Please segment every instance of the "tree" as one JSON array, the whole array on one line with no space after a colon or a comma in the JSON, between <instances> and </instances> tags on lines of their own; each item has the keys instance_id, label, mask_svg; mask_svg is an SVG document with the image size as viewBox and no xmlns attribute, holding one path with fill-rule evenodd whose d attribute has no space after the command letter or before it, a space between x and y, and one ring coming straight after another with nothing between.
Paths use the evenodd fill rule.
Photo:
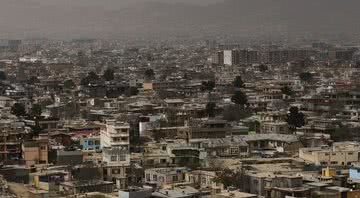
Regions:
<instances>
[{"instance_id":1,"label":"tree","mask_svg":"<svg viewBox=\"0 0 360 198\"><path fill-rule=\"evenodd\" d=\"M282 95L283 94L289 96L295 95L294 94L293 90L289 87L287 86L285 86L281 88Z\"/></svg>"},{"instance_id":2,"label":"tree","mask_svg":"<svg viewBox=\"0 0 360 198\"><path fill-rule=\"evenodd\" d=\"M331 135L331 139L335 141L348 141L353 139L354 137L351 132L351 129L348 127L344 125L340 124L330 135Z\"/></svg>"},{"instance_id":3,"label":"tree","mask_svg":"<svg viewBox=\"0 0 360 198\"><path fill-rule=\"evenodd\" d=\"M6 80L7 78L6 73L4 71L0 71L0 80Z\"/></svg>"},{"instance_id":4,"label":"tree","mask_svg":"<svg viewBox=\"0 0 360 198\"><path fill-rule=\"evenodd\" d=\"M107 80L105 81L110 81L114 80L114 70L110 69L106 69L103 75L103 79Z\"/></svg>"},{"instance_id":5,"label":"tree","mask_svg":"<svg viewBox=\"0 0 360 198\"><path fill-rule=\"evenodd\" d=\"M89 72L87 76L81 79L81 85L85 86L91 83L92 82L99 80L99 78L97 74L95 72L91 71L92 72Z\"/></svg>"},{"instance_id":6,"label":"tree","mask_svg":"<svg viewBox=\"0 0 360 198\"><path fill-rule=\"evenodd\" d=\"M67 79L64 83L64 88L67 89L71 89L75 88L76 85L75 84L70 78L68 81Z\"/></svg>"},{"instance_id":7,"label":"tree","mask_svg":"<svg viewBox=\"0 0 360 198\"><path fill-rule=\"evenodd\" d=\"M303 113L299 111L298 107L291 107L289 110L290 113L287 116L287 120L286 120L289 126L290 130L294 131L297 129L295 128L301 127L305 125L305 117Z\"/></svg>"},{"instance_id":8,"label":"tree","mask_svg":"<svg viewBox=\"0 0 360 198\"><path fill-rule=\"evenodd\" d=\"M244 87L244 83L241 76L236 76L236 77L233 82L234 87L239 88L243 88Z\"/></svg>"},{"instance_id":9,"label":"tree","mask_svg":"<svg viewBox=\"0 0 360 198\"><path fill-rule=\"evenodd\" d=\"M130 87L125 91L125 95L129 97L132 96L137 95L139 91L138 90L136 87Z\"/></svg>"},{"instance_id":10,"label":"tree","mask_svg":"<svg viewBox=\"0 0 360 198\"><path fill-rule=\"evenodd\" d=\"M20 103L16 103L12 106L11 111L11 113L17 116L17 117L24 116L26 115L26 111L24 105Z\"/></svg>"},{"instance_id":11,"label":"tree","mask_svg":"<svg viewBox=\"0 0 360 198\"><path fill-rule=\"evenodd\" d=\"M213 102L209 102L208 104L207 102L206 108L207 109L205 109L208 116L210 117L214 117L215 115L216 108L216 104Z\"/></svg>"},{"instance_id":12,"label":"tree","mask_svg":"<svg viewBox=\"0 0 360 198\"><path fill-rule=\"evenodd\" d=\"M30 115L33 117L37 118L37 119L41 116L42 112L42 108L41 105L37 104L34 104L31 109L31 111Z\"/></svg>"},{"instance_id":13,"label":"tree","mask_svg":"<svg viewBox=\"0 0 360 198\"><path fill-rule=\"evenodd\" d=\"M201 89L202 91L206 91L211 92L215 87L215 81L203 81L202 84Z\"/></svg>"},{"instance_id":14,"label":"tree","mask_svg":"<svg viewBox=\"0 0 360 198\"><path fill-rule=\"evenodd\" d=\"M36 83L39 83L41 81L35 76L31 76L28 81L28 84L33 85Z\"/></svg>"},{"instance_id":15,"label":"tree","mask_svg":"<svg viewBox=\"0 0 360 198\"><path fill-rule=\"evenodd\" d=\"M231 121L239 121L239 120L247 118L251 116L252 114L252 113L249 109L240 107L239 105L229 105L225 107L224 108L222 114L224 120Z\"/></svg>"},{"instance_id":16,"label":"tree","mask_svg":"<svg viewBox=\"0 0 360 198\"><path fill-rule=\"evenodd\" d=\"M149 80L153 79L155 76L154 70L150 68L146 70L144 74L145 78Z\"/></svg>"},{"instance_id":17,"label":"tree","mask_svg":"<svg viewBox=\"0 0 360 198\"><path fill-rule=\"evenodd\" d=\"M238 105L239 105L243 106L247 104L248 100L247 99L246 93L245 95L242 91L238 90L240 91L236 91L233 96L232 95L231 101Z\"/></svg>"},{"instance_id":18,"label":"tree","mask_svg":"<svg viewBox=\"0 0 360 198\"><path fill-rule=\"evenodd\" d=\"M101 168L94 165L90 163L86 163L88 164L84 164L80 167L73 170L72 171L73 176L75 180L80 181L88 181L99 180L101 177Z\"/></svg>"},{"instance_id":19,"label":"tree","mask_svg":"<svg viewBox=\"0 0 360 198\"><path fill-rule=\"evenodd\" d=\"M259 71L261 72L265 72L269 69L268 68L266 65L262 64L259 66Z\"/></svg>"},{"instance_id":20,"label":"tree","mask_svg":"<svg viewBox=\"0 0 360 198\"><path fill-rule=\"evenodd\" d=\"M241 189L243 189L245 180L245 176L244 171L245 170L237 171L227 168L217 172L216 176L213 180L214 182L223 184L225 188L231 187L235 187Z\"/></svg>"},{"instance_id":21,"label":"tree","mask_svg":"<svg viewBox=\"0 0 360 198\"><path fill-rule=\"evenodd\" d=\"M300 73L300 75L299 76L301 81L309 83L313 80L313 75L309 72L303 72L305 73Z\"/></svg>"}]
</instances>

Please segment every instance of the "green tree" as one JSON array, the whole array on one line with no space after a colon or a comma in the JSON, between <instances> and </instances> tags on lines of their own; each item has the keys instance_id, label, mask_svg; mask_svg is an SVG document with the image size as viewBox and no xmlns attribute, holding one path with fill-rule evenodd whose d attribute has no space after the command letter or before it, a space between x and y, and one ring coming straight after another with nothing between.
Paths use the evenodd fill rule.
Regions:
<instances>
[{"instance_id":1,"label":"green tree","mask_svg":"<svg viewBox=\"0 0 360 198\"><path fill-rule=\"evenodd\" d=\"M227 168L226 168L222 170L217 172L216 176L213 180L214 182L223 184L225 188L231 187L235 187L240 189L244 189L245 175L243 170L239 171L234 170Z\"/></svg>"},{"instance_id":2,"label":"green tree","mask_svg":"<svg viewBox=\"0 0 360 198\"><path fill-rule=\"evenodd\" d=\"M7 78L7 76L5 72L4 71L0 71L0 80L6 80Z\"/></svg>"},{"instance_id":3,"label":"green tree","mask_svg":"<svg viewBox=\"0 0 360 198\"><path fill-rule=\"evenodd\" d=\"M269 69L268 68L266 65L262 64L259 66L259 71L261 72L265 72Z\"/></svg>"},{"instance_id":4,"label":"green tree","mask_svg":"<svg viewBox=\"0 0 360 198\"><path fill-rule=\"evenodd\" d=\"M233 96L232 95L231 101L238 105L239 105L243 106L247 104L248 102L246 94L245 95L242 91L238 90L240 91L236 91Z\"/></svg>"},{"instance_id":5,"label":"green tree","mask_svg":"<svg viewBox=\"0 0 360 198\"><path fill-rule=\"evenodd\" d=\"M297 129L295 128L301 127L305 125L305 117L303 113L299 111L298 107L291 107L289 110L290 113L287 116L287 120L286 120L289 126L290 130L294 131Z\"/></svg>"},{"instance_id":6,"label":"green tree","mask_svg":"<svg viewBox=\"0 0 360 198\"><path fill-rule=\"evenodd\" d=\"M110 69L106 69L103 75L103 79L107 80L105 81L110 81L114 80L114 70Z\"/></svg>"},{"instance_id":7,"label":"green tree","mask_svg":"<svg viewBox=\"0 0 360 198\"><path fill-rule=\"evenodd\" d=\"M92 82L99 80L99 76L94 72L92 71L90 72L89 72L87 76L81 79L81 85L85 86L91 83Z\"/></svg>"},{"instance_id":8,"label":"green tree","mask_svg":"<svg viewBox=\"0 0 360 198\"><path fill-rule=\"evenodd\" d=\"M236 77L233 82L233 86L237 88L243 88L244 87L244 83L241 76L236 76Z\"/></svg>"},{"instance_id":9,"label":"green tree","mask_svg":"<svg viewBox=\"0 0 360 198\"><path fill-rule=\"evenodd\" d=\"M145 71L144 75L146 79L150 80L154 79L155 75L155 74L153 69L150 68L146 70Z\"/></svg>"},{"instance_id":10,"label":"green tree","mask_svg":"<svg viewBox=\"0 0 360 198\"><path fill-rule=\"evenodd\" d=\"M18 116L16 117L24 116L26 115L26 111L24 105L20 103L16 103L12 106L11 111L12 114Z\"/></svg>"},{"instance_id":11,"label":"green tree","mask_svg":"<svg viewBox=\"0 0 360 198\"><path fill-rule=\"evenodd\" d=\"M313 75L309 72L303 72L305 73L300 73L299 76L301 81L308 83L312 82L313 80Z\"/></svg>"},{"instance_id":12,"label":"green tree","mask_svg":"<svg viewBox=\"0 0 360 198\"><path fill-rule=\"evenodd\" d=\"M352 130L348 127L342 124L339 124L339 125L335 130L331 132L331 139L335 141L349 141L353 139L354 137L352 133Z\"/></svg>"},{"instance_id":13,"label":"green tree","mask_svg":"<svg viewBox=\"0 0 360 198\"><path fill-rule=\"evenodd\" d=\"M249 109L241 107L238 105L229 105L225 107L224 108L222 112L223 119L229 121L239 121L239 120L247 118L251 116L252 114L252 113Z\"/></svg>"},{"instance_id":14,"label":"green tree","mask_svg":"<svg viewBox=\"0 0 360 198\"><path fill-rule=\"evenodd\" d=\"M137 95L139 91L138 90L136 87L130 87L125 91L125 95L129 97L132 96Z\"/></svg>"},{"instance_id":15,"label":"green tree","mask_svg":"<svg viewBox=\"0 0 360 198\"><path fill-rule=\"evenodd\" d=\"M282 95L283 94L289 96L293 96L294 94L293 90L289 87L287 86L285 86L281 88Z\"/></svg>"},{"instance_id":16,"label":"green tree","mask_svg":"<svg viewBox=\"0 0 360 198\"><path fill-rule=\"evenodd\" d=\"M41 81L35 76L31 76L28 81L28 84L33 85L36 83L39 83Z\"/></svg>"},{"instance_id":17,"label":"green tree","mask_svg":"<svg viewBox=\"0 0 360 198\"><path fill-rule=\"evenodd\" d=\"M208 116L211 117L215 117L216 109L216 104L213 102L209 102L208 104L207 102L206 108L207 109L205 109Z\"/></svg>"},{"instance_id":18,"label":"green tree","mask_svg":"<svg viewBox=\"0 0 360 198\"><path fill-rule=\"evenodd\" d=\"M41 116L42 112L42 108L40 104L34 104L31 109L31 113L30 114L31 116L36 118L37 119Z\"/></svg>"},{"instance_id":19,"label":"green tree","mask_svg":"<svg viewBox=\"0 0 360 198\"><path fill-rule=\"evenodd\" d=\"M67 79L64 83L64 88L67 89L74 89L76 85L75 84L70 78L68 81Z\"/></svg>"},{"instance_id":20,"label":"green tree","mask_svg":"<svg viewBox=\"0 0 360 198\"><path fill-rule=\"evenodd\" d=\"M202 91L206 91L211 92L215 87L215 81L203 81L202 84L201 89Z\"/></svg>"}]
</instances>

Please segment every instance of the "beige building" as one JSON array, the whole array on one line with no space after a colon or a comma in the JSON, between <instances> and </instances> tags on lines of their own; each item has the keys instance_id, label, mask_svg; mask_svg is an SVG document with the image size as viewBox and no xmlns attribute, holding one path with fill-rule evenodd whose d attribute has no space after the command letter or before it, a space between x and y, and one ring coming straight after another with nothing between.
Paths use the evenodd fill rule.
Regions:
<instances>
[{"instance_id":1,"label":"beige building","mask_svg":"<svg viewBox=\"0 0 360 198\"><path fill-rule=\"evenodd\" d=\"M48 162L48 139L36 139L38 140L28 141L23 143L22 148L22 156L25 161L27 166L31 166L37 164L47 164Z\"/></svg>"},{"instance_id":2,"label":"beige building","mask_svg":"<svg viewBox=\"0 0 360 198\"><path fill-rule=\"evenodd\" d=\"M308 162L314 163L315 165L332 166L339 166L352 165L350 164L359 160L358 156L360 148L360 144L356 142L337 142L332 145L332 147L326 146L307 148L303 148L299 149L299 157L304 160Z\"/></svg>"}]
</instances>

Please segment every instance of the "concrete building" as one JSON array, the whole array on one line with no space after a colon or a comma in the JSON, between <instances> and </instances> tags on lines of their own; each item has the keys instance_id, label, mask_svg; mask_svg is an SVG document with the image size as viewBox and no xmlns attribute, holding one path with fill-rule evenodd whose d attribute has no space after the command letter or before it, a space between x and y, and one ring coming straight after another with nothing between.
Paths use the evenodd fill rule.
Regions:
<instances>
[{"instance_id":1,"label":"concrete building","mask_svg":"<svg viewBox=\"0 0 360 198\"><path fill-rule=\"evenodd\" d=\"M28 141L23 143L22 148L22 156L25 161L27 166L31 166L37 164L47 164L48 162L48 139L36 139L38 140Z\"/></svg>"},{"instance_id":2,"label":"concrete building","mask_svg":"<svg viewBox=\"0 0 360 198\"><path fill-rule=\"evenodd\" d=\"M119 198L150 198L152 195L152 188L150 187L129 187L129 189L125 190L123 190L119 191Z\"/></svg>"},{"instance_id":3,"label":"concrete building","mask_svg":"<svg viewBox=\"0 0 360 198\"><path fill-rule=\"evenodd\" d=\"M100 136L95 136L90 135L86 136L82 136L80 140L80 145L82 146L82 150L96 150L100 149Z\"/></svg>"},{"instance_id":4,"label":"concrete building","mask_svg":"<svg viewBox=\"0 0 360 198\"><path fill-rule=\"evenodd\" d=\"M360 148L360 144L356 142L337 142L332 145L332 147L326 146L317 147L309 148L301 148L299 151L299 157L304 160L308 162L314 163L315 165L330 166L348 166L355 162L359 161L359 156L358 156Z\"/></svg>"},{"instance_id":5,"label":"concrete building","mask_svg":"<svg viewBox=\"0 0 360 198\"><path fill-rule=\"evenodd\" d=\"M100 133L100 137L101 147L103 151L102 153L104 166L103 165L104 180L111 181L115 183L118 189L126 189L128 184L126 172L130 165L130 160L129 147L130 149L129 131L130 127L129 124L120 122L112 121L106 121L106 125L104 129L102 129Z\"/></svg>"},{"instance_id":6,"label":"concrete building","mask_svg":"<svg viewBox=\"0 0 360 198\"><path fill-rule=\"evenodd\" d=\"M172 168L158 168L146 169L145 172L145 183L152 185L155 185L159 187L161 186L174 184L179 183L190 183L187 176L190 173L188 169L184 167L176 167Z\"/></svg>"},{"instance_id":7,"label":"concrete building","mask_svg":"<svg viewBox=\"0 0 360 198\"><path fill-rule=\"evenodd\" d=\"M102 148L122 147L128 149L129 151L129 143L130 145L129 138L129 132L130 126L126 123L119 122L113 121L107 121L106 125L104 129L100 131L100 142L101 148Z\"/></svg>"}]
</instances>

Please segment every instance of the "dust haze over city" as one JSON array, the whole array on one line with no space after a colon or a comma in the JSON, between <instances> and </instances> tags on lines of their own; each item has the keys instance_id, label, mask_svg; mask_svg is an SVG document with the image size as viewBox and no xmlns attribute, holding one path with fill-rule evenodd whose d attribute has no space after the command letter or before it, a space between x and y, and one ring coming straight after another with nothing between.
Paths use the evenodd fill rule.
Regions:
<instances>
[{"instance_id":1,"label":"dust haze over city","mask_svg":"<svg viewBox=\"0 0 360 198\"><path fill-rule=\"evenodd\" d=\"M295 35L313 35L319 37L323 35L335 37L340 34L354 36L359 34L359 16L357 8L360 6L360 2L355 0L347 0L343 2L336 0L305 0L301 1L281 0L159 0L106 0L102 1L94 0L2 0L0 11L2 34L9 36L39 36L59 38L74 38L78 37L115 38L119 35L148 36L160 35L164 36L183 35L193 35L218 36L224 34L231 35L235 34L259 36L282 34Z\"/></svg>"},{"instance_id":2,"label":"dust haze over city","mask_svg":"<svg viewBox=\"0 0 360 198\"><path fill-rule=\"evenodd\" d=\"M360 0L0 0L0 198L338 198L360 197L360 23Z\"/></svg>"}]
</instances>

